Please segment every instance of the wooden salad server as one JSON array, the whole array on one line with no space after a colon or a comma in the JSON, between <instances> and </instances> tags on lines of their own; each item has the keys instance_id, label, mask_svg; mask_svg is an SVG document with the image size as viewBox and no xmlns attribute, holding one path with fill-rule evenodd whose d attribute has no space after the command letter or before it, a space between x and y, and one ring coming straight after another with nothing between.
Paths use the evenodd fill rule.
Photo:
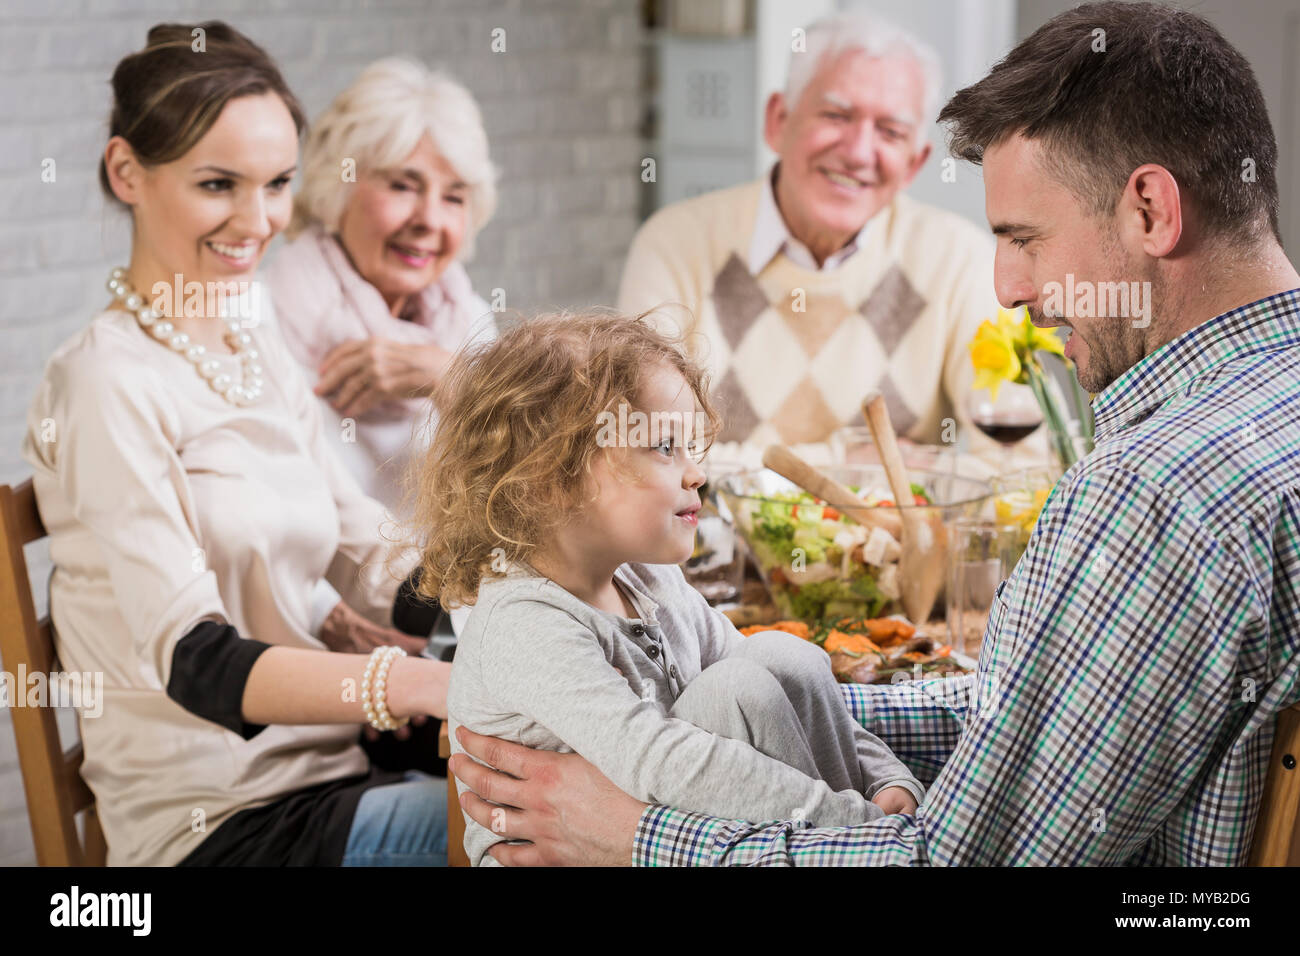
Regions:
<instances>
[{"instance_id":1,"label":"wooden salad server","mask_svg":"<svg viewBox=\"0 0 1300 956\"><path fill-rule=\"evenodd\" d=\"M765 450L762 461L764 466L797 485L805 491L868 528L878 527L899 539L902 533L902 523L899 515L882 508L868 506L852 491L805 461L784 445L772 445Z\"/></svg>"},{"instance_id":2,"label":"wooden salad server","mask_svg":"<svg viewBox=\"0 0 1300 956\"><path fill-rule=\"evenodd\" d=\"M924 625L945 583L947 571L947 532L938 509L914 506L910 482L884 398L878 391L873 391L863 400L862 407L902 519L902 533L899 581L905 615L916 625Z\"/></svg>"}]
</instances>

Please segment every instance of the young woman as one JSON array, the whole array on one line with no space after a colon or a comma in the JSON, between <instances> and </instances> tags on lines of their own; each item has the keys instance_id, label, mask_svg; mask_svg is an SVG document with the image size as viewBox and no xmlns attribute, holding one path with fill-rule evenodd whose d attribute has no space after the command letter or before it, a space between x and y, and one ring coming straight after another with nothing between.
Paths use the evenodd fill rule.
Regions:
<instances>
[{"instance_id":1,"label":"young woman","mask_svg":"<svg viewBox=\"0 0 1300 956\"><path fill-rule=\"evenodd\" d=\"M240 317L249 296L221 297L252 276L270 240L288 221L303 116L277 69L259 47L221 22L153 27L146 48L125 58L113 73L114 106L100 173L104 188L133 218L130 263L109 276L110 304L52 356L30 412L25 446L55 566L50 599L60 658L66 669L104 673L103 716L81 720L85 779L96 796L112 864L445 864L445 779L374 772L358 742L358 724L387 729L414 715L444 716L449 665L403 654L394 618L402 619L414 555L391 550L379 527L385 514L335 459L315 399L280 339L270 310ZM311 632L311 594L322 577L342 595L345 621L321 638L342 648L375 647L372 654L329 652ZM164 295L175 286L217 293L213 297Z\"/></svg>"}]
</instances>

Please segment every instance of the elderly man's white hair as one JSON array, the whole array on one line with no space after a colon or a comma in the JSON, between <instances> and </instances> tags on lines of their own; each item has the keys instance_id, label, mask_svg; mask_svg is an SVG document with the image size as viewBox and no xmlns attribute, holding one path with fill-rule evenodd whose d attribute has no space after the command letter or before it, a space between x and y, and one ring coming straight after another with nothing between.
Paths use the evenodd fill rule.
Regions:
<instances>
[{"instance_id":1,"label":"elderly man's white hair","mask_svg":"<svg viewBox=\"0 0 1300 956\"><path fill-rule=\"evenodd\" d=\"M937 117L942 80L942 72L939 57L933 48L906 31L887 20L860 13L837 14L817 21L805 29L805 50L792 50L784 94L788 107L792 109L820 66L829 58L849 50L862 50L873 57L901 53L913 59L920 68L924 85L922 93L923 116L918 118L917 135L922 137L925 127Z\"/></svg>"}]
</instances>

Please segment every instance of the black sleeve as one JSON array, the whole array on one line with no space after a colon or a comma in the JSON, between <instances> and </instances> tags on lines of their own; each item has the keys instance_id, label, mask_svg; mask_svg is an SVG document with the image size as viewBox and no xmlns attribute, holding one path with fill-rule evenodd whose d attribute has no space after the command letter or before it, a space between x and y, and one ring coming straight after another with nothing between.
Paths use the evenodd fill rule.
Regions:
<instances>
[{"instance_id":1,"label":"black sleeve","mask_svg":"<svg viewBox=\"0 0 1300 956\"><path fill-rule=\"evenodd\" d=\"M248 740L264 729L265 725L246 723L242 716L242 701L248 676L256 659L272 645L260 641L241 638L234 626L211 621L198 624L179 641L174 651L171 672L166 692L169 697L191 713L216 723Z\"/></svg>"},{"instance_id":2,"label":"black sleeve","mask_svg":"<svg viewBox=\"0 0 1300 956\"><path fill-rule=\"evenodd\" d=\"M416 591L421 575L421 568L417 566L400 585L395 596L392 618L395 628L406 634L417 637L426 638L430 636L443 611L436 600L427 600L419 596Z\"/></svg>"}]
</instances>

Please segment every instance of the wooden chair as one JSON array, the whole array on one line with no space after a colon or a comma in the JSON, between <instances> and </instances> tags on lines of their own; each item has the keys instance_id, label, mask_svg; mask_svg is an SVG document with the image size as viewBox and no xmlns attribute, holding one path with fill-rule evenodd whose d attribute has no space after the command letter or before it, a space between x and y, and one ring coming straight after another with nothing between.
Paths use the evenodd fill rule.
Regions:
<instances>
[{"instance_id":1,"label":"wooden chair","mask_svg":"<svg viewBox=\"0 0 1300 956\"><path fill-rule=\"evenodd\" d=\"M1296 704L1279 713L1269 768L1253 841L1250 862L1252 866L1300 866L1300 765L1300 704Z\"/></svg>"},{"instance_id":2,"label":"wooden chair","mask_svg":"<svg viewBox=\"0 0 1300 956\"><path fill-rule=\"evenodd\" d=\"M9 710L13 724L37 861L41 866L104 866L108 849L95 811L94 796L80 776L83 753L79 742L66 755L62 748L54 708L11 706ZM49 616L37 620L22 546L45 537L30 478L15 488L0 484L0 657L7 672L15 675L23 664L27 673L51 673L59 670ZM75 816L85 809L85 846L79 839Z\"/></svg>"},{"instance_id":3,"label":"wooden chair","mask_svg":"<svg viewBox=\"0 0 1300 956\"><path fill-rule=\"evenodd\" d=\"M459 805L456 783L453 774L448 770L447 779L448 795L447 799L448 821L448 865L454 867L468 867L470 863L464 847L465 824L464 817ZM443 720L439 737L439 756L447 760L451 755L451 747L449 738L448 723Z\"/></svg>"}]
</instances>

